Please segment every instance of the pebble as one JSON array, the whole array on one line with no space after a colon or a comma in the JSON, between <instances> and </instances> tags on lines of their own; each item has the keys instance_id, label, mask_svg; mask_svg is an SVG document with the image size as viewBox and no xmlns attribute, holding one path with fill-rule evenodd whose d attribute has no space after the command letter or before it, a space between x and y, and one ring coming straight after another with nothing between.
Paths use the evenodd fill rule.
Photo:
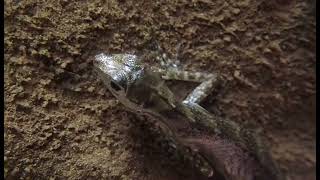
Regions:
<instances>
[{"instance_id":1,"label":"pebble","mask_svg":"<svg viewBox=\"0 0 320 180\"><path fill-rule=\"evenodd\" d=\"M253 35L252 32L247 32L244 34L248 37L251 37Z\"/></svg>"},{"instance_id":2,"label":"pebble","mask_svg":"<svg viewBox=\"0 0 320 180\"><path fill-rule=\"evenodd\" d=\"M31 172L31 168L30 167L26 167L24 170L25 172L30 173Z\"/></svg>"},{"instance_id":3,"label":"pebble","mask_svg":"<svg viewBox=\"0 0 320 180\"><path fill-rule=\"evenodd\" d=\"M95 89L95 87L91 86L87 89L89 93L90 92L93 92Z\"/></svg>"},{"instance_id":4,"label":"pebble","mask_svg":"<svg viewBox=\"0 0 320 180\"><path fill-rule=\"evenodd\" d=\"M63 62L60 66L63 70L64 69L67 67L68 63L67 62Z\"/></svg>"},{"instance_id":5,"label":"pebble","mask_svg":"<svg viewBox=\"0 0 320 180\"><path fill-rule=\"evenodd\" d=\"M240 9L238 8L236 8L232 10L232 13L236 15L238 15L240 13Z\"/></svg>"},{"instance_id":6,"label":"pebble","mask_svg":"<svg viewBox=\"0 0 320 180\"><path fill-rule=\"evenodd\" d=\"M17 106L21 106L23 108L30 108L30 103L28 102L17 102L16 104Z\"/></svg>"},{"instance_id":7,"label":"pebble","mask_svg":"<svg viewBox=\"0 0 320 180\"><path fill-rule=\"evenodd\" d=\"M265 54L273 52L270 50L272 49L267 48L266 47L263 51Z\"/></svg>"},{"instance_id":8,"label":"pebble","mask_svg":"<svg viewBox=\"0 0 320 180\"><path fill-rule=\"evenodd\" d=\"M56 150L60 148L61 146L61 142L58 140L54 142L52 148L50 149L55 150Z\"/></svg>"},{"instance_id":9,"label":"pebble","mask_svg":"<svg viewBox=\"0 0 320 180\"><path fill-rule=\"evenodd\" d=\"M236 77L239 77L240 75L240 71L236 70L234 73L235 78Z\"/></svg>"},{"instance_id":10,"label":"pebble","mask_svg":"<svg viewBox=\"0 0 320 180\"><path fill-rule=\"evenodd\" d=\"M42 105L42 107L47 107L47 106L49 102L48 101L44 101Z\"/></svg>"},{"instance_id":11,"label":"pebble","mask_svg":"<svg viewBox=\"0 0 320 180\"><path fill-rule=\"evenodd\" d=\"M77 92L79 92L83 89L79 87L74 90Z\"/></svg>"},{"instance_id":12,"label":"pebble","mask_svg":"<svg viewBox=\"0 0 320 180\"><path fill-rule=\"evenodd\" d=\"M231 42L231 37L229 36L224 36L223 40L227 42Z\"/></svg>"},{"instance_id":13,"label":"pebble","mask_svg":"<svg viewBox=\"0 0 320 180\"><path fill-rule=\"evenodd\" d=\"M265 40L269 40L271 38L267 35L264 35L263 38Z\"/></svg>"},{"instance_id":14,"label":"pebble","mask_svg":"<svg viewBox=\"0 0 320 180\"><path fill-rule=\"evenodd\" d=\"M24 82L28 82L32 80L31 79L30 77L27 78L26 79L25 77Z\"/></svg>"},{"instance_id":15,"label":"pebble","mask_svg":"<svg viewBox=\"0 0 320 180\"><path fill-rule=\"evenodd\" d=\"M103 136L102 138L101 136L101 141L104 142L106 142L106 138Z\"/></svg>"},{"instance_id":16,"label":"pebble","mask_svg":"<svg viewBox=\"0 0 320 180\"><path fill-rule=\"evenodd\" d=\"M53 100L51 101L55 103L58 102L58 99L54 97L50 100Z\"/></svg>"},{"instance_id":17,"label":"pebble","mask_svg":"<svg viewBox=\"0 0 320 180\"><path fill-rule=\"evenodd\" d=\"M95 142L99 142L99 138L97 137L95 137L94 140Z\"/></svg>"},{"instance_id":18,"label":"pebble","mask_svg":"<svg viewBox=\"0 0 320 180\"><path fill-rule=\"evenodd\" d=\"M261 41L261 37L259 36L255 36L255 40L257 41Z\"/></svg>"}]
</instances>

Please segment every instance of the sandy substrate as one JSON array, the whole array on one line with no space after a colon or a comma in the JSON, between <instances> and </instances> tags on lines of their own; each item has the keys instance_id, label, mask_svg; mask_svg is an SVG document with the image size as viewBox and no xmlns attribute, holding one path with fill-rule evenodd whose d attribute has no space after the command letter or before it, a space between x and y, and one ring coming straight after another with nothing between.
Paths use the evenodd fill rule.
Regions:
<instances>
[{"instance_id":1,"label":"sandy substrate","mask_svg":"<svg viewBox=\"0 0 320 180\"><path fill-rule=\"evenodd\" d=\"M139 117L126 111L106 89L92 71L92 57L99 52L117 53L132 52L139 54L148 53L148 43L158 42L169 54L174 55L178 42L184 42L180 59L185 69L194 71L215 72L221 74L224 83L220 89L202 104L211 112L226 117L250 127L261 129L269 141L273 156L289 179L315 179L316 149L315 104L316 70L315 66L316 26L313 4L306 1L290 1L218 0L214 1L204 0L189 1L185 0L148 1L114 0L67 1L63 0L36 0L13 1L5 0L5 123L5 170L7 179L188 179L198 179L199 175L188 165L171 158L155 143L160 135L151 124L146 123ZM179 89L185 83L179 83L172 87L173 91Z\"/></svg>"}]
</instances>

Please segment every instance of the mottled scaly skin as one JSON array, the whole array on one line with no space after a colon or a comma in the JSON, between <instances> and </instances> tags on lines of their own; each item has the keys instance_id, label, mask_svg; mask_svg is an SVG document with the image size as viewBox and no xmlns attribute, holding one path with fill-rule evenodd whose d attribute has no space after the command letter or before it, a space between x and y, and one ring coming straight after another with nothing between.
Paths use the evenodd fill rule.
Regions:
<instances>
[{"instance_id":1,"label":"mottled scaly skin","mask_svg":"<svg viewBox=\"0 0 320 180\"><path fill-rule=\"evenodd\" d=\"M176 145L178 149L186 149L185 146L189 146L198 151L208 162L215 170L222 174L227 179L272 179L277 180L284 179L270 155L269 151L261 137L256 132L244 128L238 124L227 119L222 119L208 112L198 104L210 93L215 86L218 78L216 74L199 73L189 72L180 70L175 66L168 66L164 69L153 67L148 67L141 62L137 56L128 54L114 54L110 55L100 54L95 57L94 66L99 76L104 82L108 88L118 100L130 110L136 113L148 114L159 119L161 126ZM193 123L204 126L208 129L213 130L215 134L228 141L214 141L209 139L206 141L200 141L195 139L178 137L167 112L176 113L189 120L189 123ZM174 95L164 83L166 79L170 79L200 82L201 84L181 102L176 99ZM162 67L166 64L166 54L157 58L161 61ZM251 155L247 156L246 150ZM254 168L260 166L262 168Z\"/></svg>"}]
</instances>

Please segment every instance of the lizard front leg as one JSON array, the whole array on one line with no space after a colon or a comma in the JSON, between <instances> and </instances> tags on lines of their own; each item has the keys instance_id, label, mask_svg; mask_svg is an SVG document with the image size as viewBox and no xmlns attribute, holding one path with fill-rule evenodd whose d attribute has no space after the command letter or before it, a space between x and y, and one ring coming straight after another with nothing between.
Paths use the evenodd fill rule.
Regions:
<instances>
[{"instance_id":1,"label":"lizard front leg","mask_svg":"<svg viewBox=\"0 0 320 180\"><path fill-rule=\"evenodd\" d=\"M166 80L179 80L183 81L196 82L201 84L195 88L185 99L183 102L186 103L196 103L198 104L202 102L214 89L218 84L219 82L217 74L209 73L193 72L180 70L172 69L162 70L164 69L159 69L158 71L162 74L162 78Z\"/></svg>"}]
</instances>

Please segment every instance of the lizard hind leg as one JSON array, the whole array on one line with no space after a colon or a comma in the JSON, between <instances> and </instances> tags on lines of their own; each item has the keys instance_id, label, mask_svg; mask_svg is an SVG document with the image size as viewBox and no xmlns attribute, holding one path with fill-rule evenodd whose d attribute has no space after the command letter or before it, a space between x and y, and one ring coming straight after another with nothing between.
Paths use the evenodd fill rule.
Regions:
<instances>
[{"instance_id":1,"label":"lizard hind leg","mask_svg":"<svg viewBox=\"0 0 320 180\"><path fill-rule=\"evenodd\" d=\"M209 74L207 78L198 86L187 96L183 102L185 103L189 103L190 102L199 104L200 103L212 92L218 83L219 82L217 76L214 74Z\"/></svg>"}]
</instances>

